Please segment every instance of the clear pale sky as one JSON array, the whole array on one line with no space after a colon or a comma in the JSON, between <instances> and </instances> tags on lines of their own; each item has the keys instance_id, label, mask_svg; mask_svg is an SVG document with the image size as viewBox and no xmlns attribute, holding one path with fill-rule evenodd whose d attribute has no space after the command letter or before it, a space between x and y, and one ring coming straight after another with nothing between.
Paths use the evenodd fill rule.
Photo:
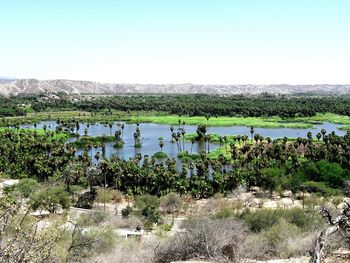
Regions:
<instances>
[{"instance_id":1,"label":"clear pale sky","mask_svg":"<svg viewBox=\"0 0 350 263\"><path fill-rule=\"evenodd\" d=\"M350 84L350 0L173 0L94 0L0 0L0 77L52 79L60 78L120 83L187 83L210 84L274 84L278 83L297 84L314 84L318 83L339 84Z\"/></svg>"}]
</instances>

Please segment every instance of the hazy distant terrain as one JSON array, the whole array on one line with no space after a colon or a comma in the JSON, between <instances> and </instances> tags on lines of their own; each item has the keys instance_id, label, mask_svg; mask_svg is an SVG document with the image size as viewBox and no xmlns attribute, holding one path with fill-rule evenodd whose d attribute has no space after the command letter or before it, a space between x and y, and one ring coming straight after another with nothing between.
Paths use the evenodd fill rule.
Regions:
<instances>
[{"instance_id":1,"label":"hazy distant terrain","mask_svg":"<svg viewBox=\"0 0 350 263\"><path fill-rule=\"evenodd\" d=\"M25 79L17 79L13 80L7 79L0 79L0 94L5 96L16 95L23 93L28 94L37 94L47 92L52 93L63 92L69 94L131 94L135 93L154 94L218 94L226 95L235 94L259 94L263 93L280 94L312 93L329 94L343 94L350 93L350 85L287 85L283 84L277 85L207 85L185 84L164 84L160 85L150 84L117 84L103 83L88 81L64 80L47 80Z\"/></svg>"}]
</instances>

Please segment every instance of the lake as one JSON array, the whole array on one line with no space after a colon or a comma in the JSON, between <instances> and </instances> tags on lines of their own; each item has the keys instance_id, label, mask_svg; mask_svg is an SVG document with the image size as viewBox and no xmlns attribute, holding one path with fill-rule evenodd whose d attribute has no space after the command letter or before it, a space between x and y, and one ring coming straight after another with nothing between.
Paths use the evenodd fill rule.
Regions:
<instances>
[{"instance_id":1,"label":"lake","mask_svg":"<svg viewBox=\"0 0 350 263\"><path fill-rule=\"evenodd\" d=\"M114 154L124 159L128 159L134 157L137 152L143 155L147 155L151 156L160 150L158 142L160 137L164 137L164 143L163 152L167 153L169 157L176 158L178 150L176 143L171 143L171 138L170 125L157 124L151 123L141 123L139 126L142 138L142 148L135 148L133 135L136 128L136 124L129 124L125 123L125 127L123 131L123 139L125 143L123 148L117 149L113 148L114 142L106 143L106 155L110 156ZM308 129L276 128L254 128L255 132L265 137L269 136L273 139L285 137L299 137L306 138L308 132L311 131L314 137L322 129L326 129L327 132L335 131L337 135L343 136L347 132L337 129L342 125L326 122L322 124L316 124L314 128ZM234 135L248 135L250 138L250 127L240 126L233 126L231 127L207 127L207 134L212 133L223 135L233 134ZM121 129L116 121L111 129L106 125L98 123L91 125L88 130L88 136L114 135L115 131ZM54 121L45 121L37 124L37 129L42 129L45 124L48 128L53 131L58 124ZM199 153L206 148L204 143L194 143L192 153ZM191 125L185 125L184 128L187 134L196 132L197 126ZM78 132L83 136L85 128L87 128L86 124L82 123ZM185 150L191 152L191 142L185 142ZM219 145L210 143L210 151L219 147ZM21 128L33 128L33 124L23 124ZM96 150L101 152L101 148L96 149L92 149L94 155ZM78 149L78 154L82 153L82 149ZM178 126L174 126L174 131L177 131ZM71 138L70 141L76 140L76 138Z\"/></svg>"}]
</instances>

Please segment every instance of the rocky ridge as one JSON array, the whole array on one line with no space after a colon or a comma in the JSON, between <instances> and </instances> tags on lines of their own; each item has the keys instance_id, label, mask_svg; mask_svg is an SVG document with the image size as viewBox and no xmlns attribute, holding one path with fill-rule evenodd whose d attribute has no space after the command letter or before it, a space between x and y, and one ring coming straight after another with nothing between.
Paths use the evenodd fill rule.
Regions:
<instances>
[{"instance_id":1,"label":"rocky ridge","mask_svg":"<svg viewBox=\"0 0 350 263\"><path fill-rule=\"evenodd\" d=\"M276 85L210 85L188 84L122 84L102 83L90 81L65 80L61 79L53 80L21 79L0 79L0 95L6 96L24 94L56 93L61 92L68 94L206 94L229 95L239 94L252 95L256 95L264 93L277 94L298 94L302 93L323 94L350 94L350 85L327 85L323 84L317 85L288 85L284 84Z\"/></svg>"}]
</instances>

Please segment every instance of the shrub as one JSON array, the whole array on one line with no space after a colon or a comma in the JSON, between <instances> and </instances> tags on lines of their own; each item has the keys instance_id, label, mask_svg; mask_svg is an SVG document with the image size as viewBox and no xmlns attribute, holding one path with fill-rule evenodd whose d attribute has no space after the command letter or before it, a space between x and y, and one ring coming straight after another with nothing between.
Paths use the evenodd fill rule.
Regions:
<instances>
[{"instance_id":1,"label":"shrub","mask_svg":"<svg viewBox=\"0 0 350 263\"><path fill-rule=\"evenodd\" d=\"M277 223L267 230L263 230L259 233L255 234L255 233L248 235L246 240L242 247L241 253L247 258L261 260L266 260L274 258L288 258L303 255L310 251L314 243L315 234L312 232L302 232L302 230L295 225L288 222L284 219L280 219Z\"/></svg>"},{"instance_id":2,"label":"shrub","mask_svg":"<svg viewBox=\"0 0 350 263\"><path fill-rule=\"evenodd\" d=\"M52 213L57 211L57 210L60 205L63 209L67 209L69 208L71 204L70 200L69 195L62 186L57 186L59 187L51 187L40 191L35 193L36 194L31 195L31 207L35 210L40 208L44 208Z\"/></svg>"},{"instance_id":3,"label":"shrub","mask_svg":"<svg viewBox=\"0 0 350 263\"><path fill-rule=\"evenodd\" d=\"M150 225L154 223L158 223L160 216L158 210L160 201L159 200L156 196L148 195L136 196L134 207L137 209L135 213L143 217L145 222L143 223L146 225Z\"/></svg>"},{"instance_id":4,"label":"shrub","mask_svg":"<svg viewBox=\"0 0 350 263\"><path fill-rule=\"evenodd\" d=\"M262 209L255 212L251 212L248 210L244 211L240 216L245 222L251 231L255 232L255 233L270 229L274 225L276 224L282 219L291 224L293 224L300 228L305 229L314 228L318 226L322 221L319 215L315 213L311 212L306 212L301 209L297 208L291 209L274 209L276 210L268 209Z\"/></svg>"},{"instance_id":5,"label":"shrub","mask_svg":"<svg viewBox=\"0 0 350 263\"><path fill-rule=\"evenodd\" d=\"M219 212L218 211L215 215L216 218L230 218L234 216L234 212L233 209L232 209L228 207L226 207L222 208Z\"/></svg>"},{"instance_id":6,"label":"shrub","mask_svg":"<svg viewBox=\"0 0 350 263\"><path fill-rule=\"evenodd\" d=\"M97 190L96 202L101 203L105 203L103 202L109 203L113 201L114 195L114 190L112 189L107 189L101 188Z\"/></svg>"},{"instance_id":7,"label":"shrub","mask_svg":"<svg viewBox=\"0 0 350 263\"><path fill-rule=\"evenodd\" d=\"M158 198L155 196L147 194L144 195L136 196L134 205L136 209L142 210L147 207L150 207L156 209L159 207L160 202L159 198Z\"/></svg>"},{"instance_id":8,"label":"shrub","mask_svg":"<svg viewBox=\"0 0 350 263\"><path fill-rule=\"evenodd\" d=\"M111 251L115 244L115 234L110 228L96 229L85 231L79 226L72 231L70 239L67 243L71 245L67 248L68 254L65 262L85 262L84 259L98 254L105 253Z\"/></svg>"},{"instance_id":9,"label":"shrub","mask_svg":"<svg viewBox=\"0 0 350 263\"><path fill-rule=\"evenodd\" d=\"M160 201L160 208L164 211L169 214L178 211L182 208L183 204L183 202L180 196L176 193L170 193L165 196L162 197Z\"/></svg>"},{"instance_id":10,"label":"shrub","mask_svg":"<svg viewBox=\"0 0 350 263\"><path fill-rule=\"evenodd\" d=\"M130 214L132 211L132 207L128 206L126 208L122 209L121 213L123 218L127 218Z\"/></svg>"},{"instance_id":11,"label":"shrub","mask_svg":"<svg viewBox=\"0 0 350 263\"><path fill-rule=\"evenodd\" d=\"M28 179L26 178L21 180L20 180L18 184L14 187L26 198L27 198L33 193L37 190L39 189L39 185L36 180L32 179Z\"/></svg>"},{"instance_id":12,"label":"shrub","mask_svg":"<svg viewBox=\"0 0 350 263\"><path fill-rule=\"evenodd\" d=\"M315 207L320 205L322 204L322 200L318 197L314 195L311 195L311 196L304 198L304 206L308 208L309 209L314 210Z\"/></svg>"},{"instance_id":13,"label":"shrub","mask_svg":"<svg viewBox=\"0 0 350 263\"><path fill-rule=\"evenodd\" d=\"M323 182L308 181L304 183L304 184L308 192L317 193L327 197L332 196L337 196L342 195L342 192L340 190L331 188L329 187Z\"/></svg>"},{"instance_id":14,"label":"shrub","mask_svg":"<svg viewBox=\"0 0 350 263\"><path fill-rule=\"evenodd\" d=\"M285 173L284 169L274 167L272 168L268 168L261 170L261 181L260 183L263 188L267 190L272 194L272 192L278 189L281 185L283 177L285 177Z\"/></svg>"},{"instance_id":15,"label":"shrub","mask_svg":"<svg viewBox=\"0 0 350 263\"><path fill-rule=\"evenodd\" d=\"M162 152L158 152L154 154L153 157L157 159L164 159L168 157L168 155L166 153Z\"/></svg>"},{"instance_id":16,"label":"shrub","mask_svg":"<svg viewBox=\"0 0 350 263\"><path fill-rule=\"evenodd\" d=\"M108 215L106 212L96 210L90 213L82 213L77 220L77 224L81 226L97 226L99 225L106 220Z\"/></svg>"},{"instance_id":17,"label":"shrub","mask_svg":"<svg viewBox=\"0 0 350 263\"><path fill-rule=\"evenodd\" d=\"M93 206L93 204L97 194L93 187L93 191L86 192L82 194L78 195L78 200L76 204L74 205L77 207L87 209L91 209Z\"/></svg>"},{"instance_id":18,"label":"shrub","mask_svg":"<svg viewBox=\"0 0 350 263\"><path fill-rule=\"evenodd\" d=\"M113 194L112 198L115 203L120 203L124 200L125 196L121 191L117 190L116 190L112 192L112 196Z\"/></svg>"},{"instance_id":19,"label":"shrub","mask_svg":"<svg viewBox=\"0 0 350 263\"><path fill-rule=\"evenodd\" d=\"M325 182L331 187L337 188L342 186L343 184L343 178L344 172L340 164L336 163L331 163L325 160L321 160L316 165L319 171L321 181Z\"/></svg>"},{"instance_id":20,"label":"shrub","mask_svg":"<svg viewBox=\"0 0 350 263\"><path fill-rule=\"evenodd\" d=\"M229 259L233 262L237 262L239 258L239 248L245 236L244 227L238 222L234 220L202 218L199 218L190 220L184 224L185 231L179 232L174 236L163 243L155 250L155 257L154 261L158 263L163 263L177 261L183 261L198 258L209 259L216 262Z\"/></svg>"},{"instance_id":21,"label":"shrub","mask_svg":"<svg viewBox=\"0 0 350 263\"><path fill-rule=\"evenodd\" d=\"M118 141L112 146L117 149L123 148L125 143L122 141Z\"/></svg>"},{"instance_id":22,"label":"shrub","mask_svg":"<svg viewBox=\"0 0 350 263\"><path fill-rule=\"evenodd\" d=\"M241 217L245 222L251 231L255 232L259 232L263 230L263 229L267 229L278 222L278 218L274 215L275 211L274 210L266 209L262 209L255 212L250 212L249 210L245 210L242 214Z\"/></svg>"}]
</instances>

